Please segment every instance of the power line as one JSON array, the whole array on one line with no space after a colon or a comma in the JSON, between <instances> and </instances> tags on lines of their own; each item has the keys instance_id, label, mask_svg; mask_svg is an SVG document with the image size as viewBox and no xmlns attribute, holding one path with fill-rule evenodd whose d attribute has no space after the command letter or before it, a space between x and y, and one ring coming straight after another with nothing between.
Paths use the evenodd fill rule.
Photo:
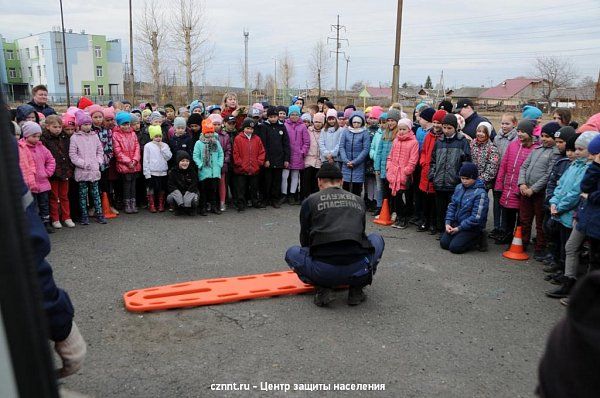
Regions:
<instances>
[{"instance_id":1,"label":"power line","mask_svg":"<svg viewBox=\"0 0 600 398\"><path fill-rule=\"evenodd\" d=\"M341 26L339 23L339 15L337 15L337 25L331 25L331 30L335 30L336 34L335 40L336 42L336 47L335 51L330 52L335 52L336 56L335 79L335 93L334 100L337 101L338 95L338 86L339 80L338 82L339 68L339 54L341 53L346 54L344 52L340 51L341 47L340 41L345 41L349 44L348 40L344 38L340 39L340 31L342 28L345 32L346 30L345 26ZM327 37L327 41L329 42L329 40L334 40L334 38Z\"/></svg>"}]
</instances>

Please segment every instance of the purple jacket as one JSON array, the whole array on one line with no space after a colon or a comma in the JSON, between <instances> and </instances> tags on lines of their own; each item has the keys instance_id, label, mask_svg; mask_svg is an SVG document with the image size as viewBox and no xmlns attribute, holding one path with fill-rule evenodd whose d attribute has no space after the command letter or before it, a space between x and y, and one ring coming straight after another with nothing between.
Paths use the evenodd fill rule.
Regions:
<instances>
[{"instance_id":1,"label":"purple jacket","mask_svg":"<svg viewBox=\"0 0 600 398\"><path fill-rule=\"evenodd\" d=\"M289 169L296 170L304 169L304 158L308 153L310 146L310 137L307 129L305 125L300 119L295 123L288 119L286 119L284 123L289 137L290 151L291 152L289 165Z\"/></svg>"},{"instance_id":2,"label":"purple jacket","mask_svg":"<svg viewBox=\"0 0 600 398\"><path fill-rule=\"evenodd\" d=\"M224 159L223 165L220 173L228 173L228 167L231 161L231 156L232 148L230 138L228 133L222 130L218 134L218 139L222 149L223 149Z\"/></svg>"},{"instance_id":3,"label":"purple jacket","mask_svg":"<svg viewBox=\"0 0 600 398\"><path fill-rule=\"evenodd\" d=\"M88 134L81 131L76 132L71 138L70 142L69 155L71 161L75 167L75 180L79 182L83 181L92 182L100 180L101 175L100 171L100 167L104 162L104 153L102 145L95 131L91 130Z\"/></svg>"},{"instance_id":4,"label":"purple jacket","mask_svg":"<svg viewBox=\"0 0 600 398\"><path fill-rule=\"evenodd\" d=\"M26 143L27 148L31 154L35 164L36 171L35 176L37 191L36 193L50 191L51 187L49 179L54 174L56 163L54 158L49 150L40 141L35 145L33 145Z\"/></svg>"}]
</instances>

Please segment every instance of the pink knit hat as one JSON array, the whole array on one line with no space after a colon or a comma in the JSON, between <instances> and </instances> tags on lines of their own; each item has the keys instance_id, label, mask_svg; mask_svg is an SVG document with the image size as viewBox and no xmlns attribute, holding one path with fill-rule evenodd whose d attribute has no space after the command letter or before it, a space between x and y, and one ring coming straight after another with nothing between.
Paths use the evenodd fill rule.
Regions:
<instances>
[{"instance_id":1,"label":"pink knit hat","mask_svg":"<svg viewBox=\"0 0 600 398\"><path fill-rule=\"evenodd\" d=\"M221 115L219 114L211 114L207 117L214 123L218 123L222 124L223 123L223 119Z\"/></svg>"},{"instance_id":2,"label":"pink knit hat","mask_svg":"<svg viewBox=\"0 0 600 398\"><path fill-rule=\"evenodd\" d=\"M251 108L258 109L261 111L261 114L264 110L264 106L260 103L254 103L251 107Z\"/></svg>"},{"instance_id":3,"label":"pink knit hat","mask_svg":"<svg viewBox=\"0 0 600 398\"><path fill-rule=\"evenodd\" d=\"M326 115L327 120L328 118L332 117L337 119L337 111L334 109L328 109Z\"/></svg>"},{"instance_id":4,"label":"pink knit hat","mask_svg":"<svg viewBox=\"0 0 600 398\"><path fill-rule=\"evenodd\" d=\"M76 127L76 121L75 116L69 113L64 113L62 116L63 127L64 126L69 126Z\"/></svg>"},{"instance_id":5,"label":"pink knit hat","mask_svg":"<svg viewBox=\"0 0 600 398\"><path fill-rule=\"evenodd\" d=\"M114 119L115 117L115 113L113 108L111 107L107 107L102 110L104 118L110 118Z\"/></svg>"},{"instance_id":6,"label":"pink knit hat","mask_svg":"<svg viewBox=\"0 0 600 398\"><path fill-rule=\"evenodd\" d=\"M80 110L81 111L78 111L75 117L78 126L81 126L85 124L92 124L92 120L90 116L85 112Z\"/></svg>"},{"instance_id":7,"label":"pink knit hat","mask_svg":"<svg viewBox=\"0 0 600 398\"><path fill-rule=\"evenodd\" d=\"M94 113L101 112L99 113L103 113L103 110L101 106L96 104L95 104L86 108L85 110L92 118L94 114Z\"/></svg>"},{"instance_id":8,"label":"pink knit hat","mask_svg":"<svg viewBox=\"0 0 600 398\"><path fill-rule=\"evenodd\" d=\"M371 118L379 119L384 110L380 109L382 108L377 106L372 108L370 113L369 116Z\"/></svg>"},{"instance_id":9,"label":"pink knit hat","mask_svg":"<svg viewBox=\"0 0 600 398\"><path fill-rule=\"evenodd\" d=\"M347 119L351 116L354 111L352 108L349 108L344 111L344 117Z\"/></svg>"},{"instance_id":10,"label":"pink knit hat","mask_svg":"<svg viewBox=\"0 0 600 398\"><path fill-rule=\"evenodd\" d=\"M325 121L325 114L321 113L323 112L317 112L313 117L313 123L315 122L319 122L324 123Z\"/></svg>"},{"instance_id":11,"label":"pink knit hat","mask_svg":"<svg viewBox=\"0 0 600 398\"><path fill-rule=\"evenodd\" d=\"M410 129L412 129L413 125L413 123L410 119L406 118L403 118L398 121L398 125L402 124L406 126Z\"/></svg>"}]
</instances>

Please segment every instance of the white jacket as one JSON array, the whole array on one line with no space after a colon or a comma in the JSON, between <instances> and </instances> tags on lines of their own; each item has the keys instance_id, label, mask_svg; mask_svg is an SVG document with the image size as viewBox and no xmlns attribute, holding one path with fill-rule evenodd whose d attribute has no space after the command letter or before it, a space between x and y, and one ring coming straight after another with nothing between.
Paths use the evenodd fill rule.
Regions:
<instances>
[{"instance_id":1,"label":"white jacket","mask_svg":"<svg viewBox=\"0 0 600 398\"><path fill-rule=\"evenodd\" d=\"M160 142L160 148L153 140L144 145L143 162L143 173L146 179L148 179L152 176L166 176L168 171L168 166L167 161L173 156L167 144Z\"/></svg>"}]
</instances>

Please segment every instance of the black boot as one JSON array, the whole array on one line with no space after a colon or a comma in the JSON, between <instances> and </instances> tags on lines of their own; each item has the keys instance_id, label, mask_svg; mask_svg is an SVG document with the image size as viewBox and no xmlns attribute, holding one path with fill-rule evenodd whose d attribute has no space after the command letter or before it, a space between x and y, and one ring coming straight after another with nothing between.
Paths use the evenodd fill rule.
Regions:
<instances>
[{"instance_id":1,"label":"black boot","mask_svg":"<svg viewBox=\"0 0 600 398\"><path fill-rule=\"evenodd\" d=\"M483 230L479 238L478 246L478 250L481 252L487 252L488 250L488 239L487 234L485 230Z\"/></svg>"},{"instance_id":2,"label":"black boot","mask_svg":"<svg viewBox=\"0 0 600 398\"><path fill-rule=\"evenodd\" d=\"M316 293L314 297L314 304L320 307L324 307L326 306L334 300L333 294L333 290L329 288L317 286L315 286L316 290Z\"/></svg>"},{"instance_id":3,"label":"black boot","mask_svg":"<svg viewBox=\"0 0 600 398\"><path fill-rule=\"evenodd\" d=\"M547 296L553 298L563 298L568 297L572 289L576 282L576 279L568 277L563 277L563 282L560 287L552 291L545 292Z\"/></svg>"},{"instance_id":4,"label":"black boot","mask_svg":"<svg viewBox=\"0 0 600 398\"><path fill-rule=\"evenodd\" d=\"M359 286L353 286L355 287L350 287L348 293L348 298L347 302L349 306L354 306L358 305L366 300L366 296L363 291L363 288Z\"/></svg>"},{"instance_id":5,"label":"black boot","mask_svg":"<svg viewBox=\"0 0 600 398\"><path fill-rule=\"evenodd\" d=\"M562 269L561 265L557 263L549 263L551 264L547 264L543 269L543 272L548 273L554 273Z\"/></svg>"}]
</instances>

